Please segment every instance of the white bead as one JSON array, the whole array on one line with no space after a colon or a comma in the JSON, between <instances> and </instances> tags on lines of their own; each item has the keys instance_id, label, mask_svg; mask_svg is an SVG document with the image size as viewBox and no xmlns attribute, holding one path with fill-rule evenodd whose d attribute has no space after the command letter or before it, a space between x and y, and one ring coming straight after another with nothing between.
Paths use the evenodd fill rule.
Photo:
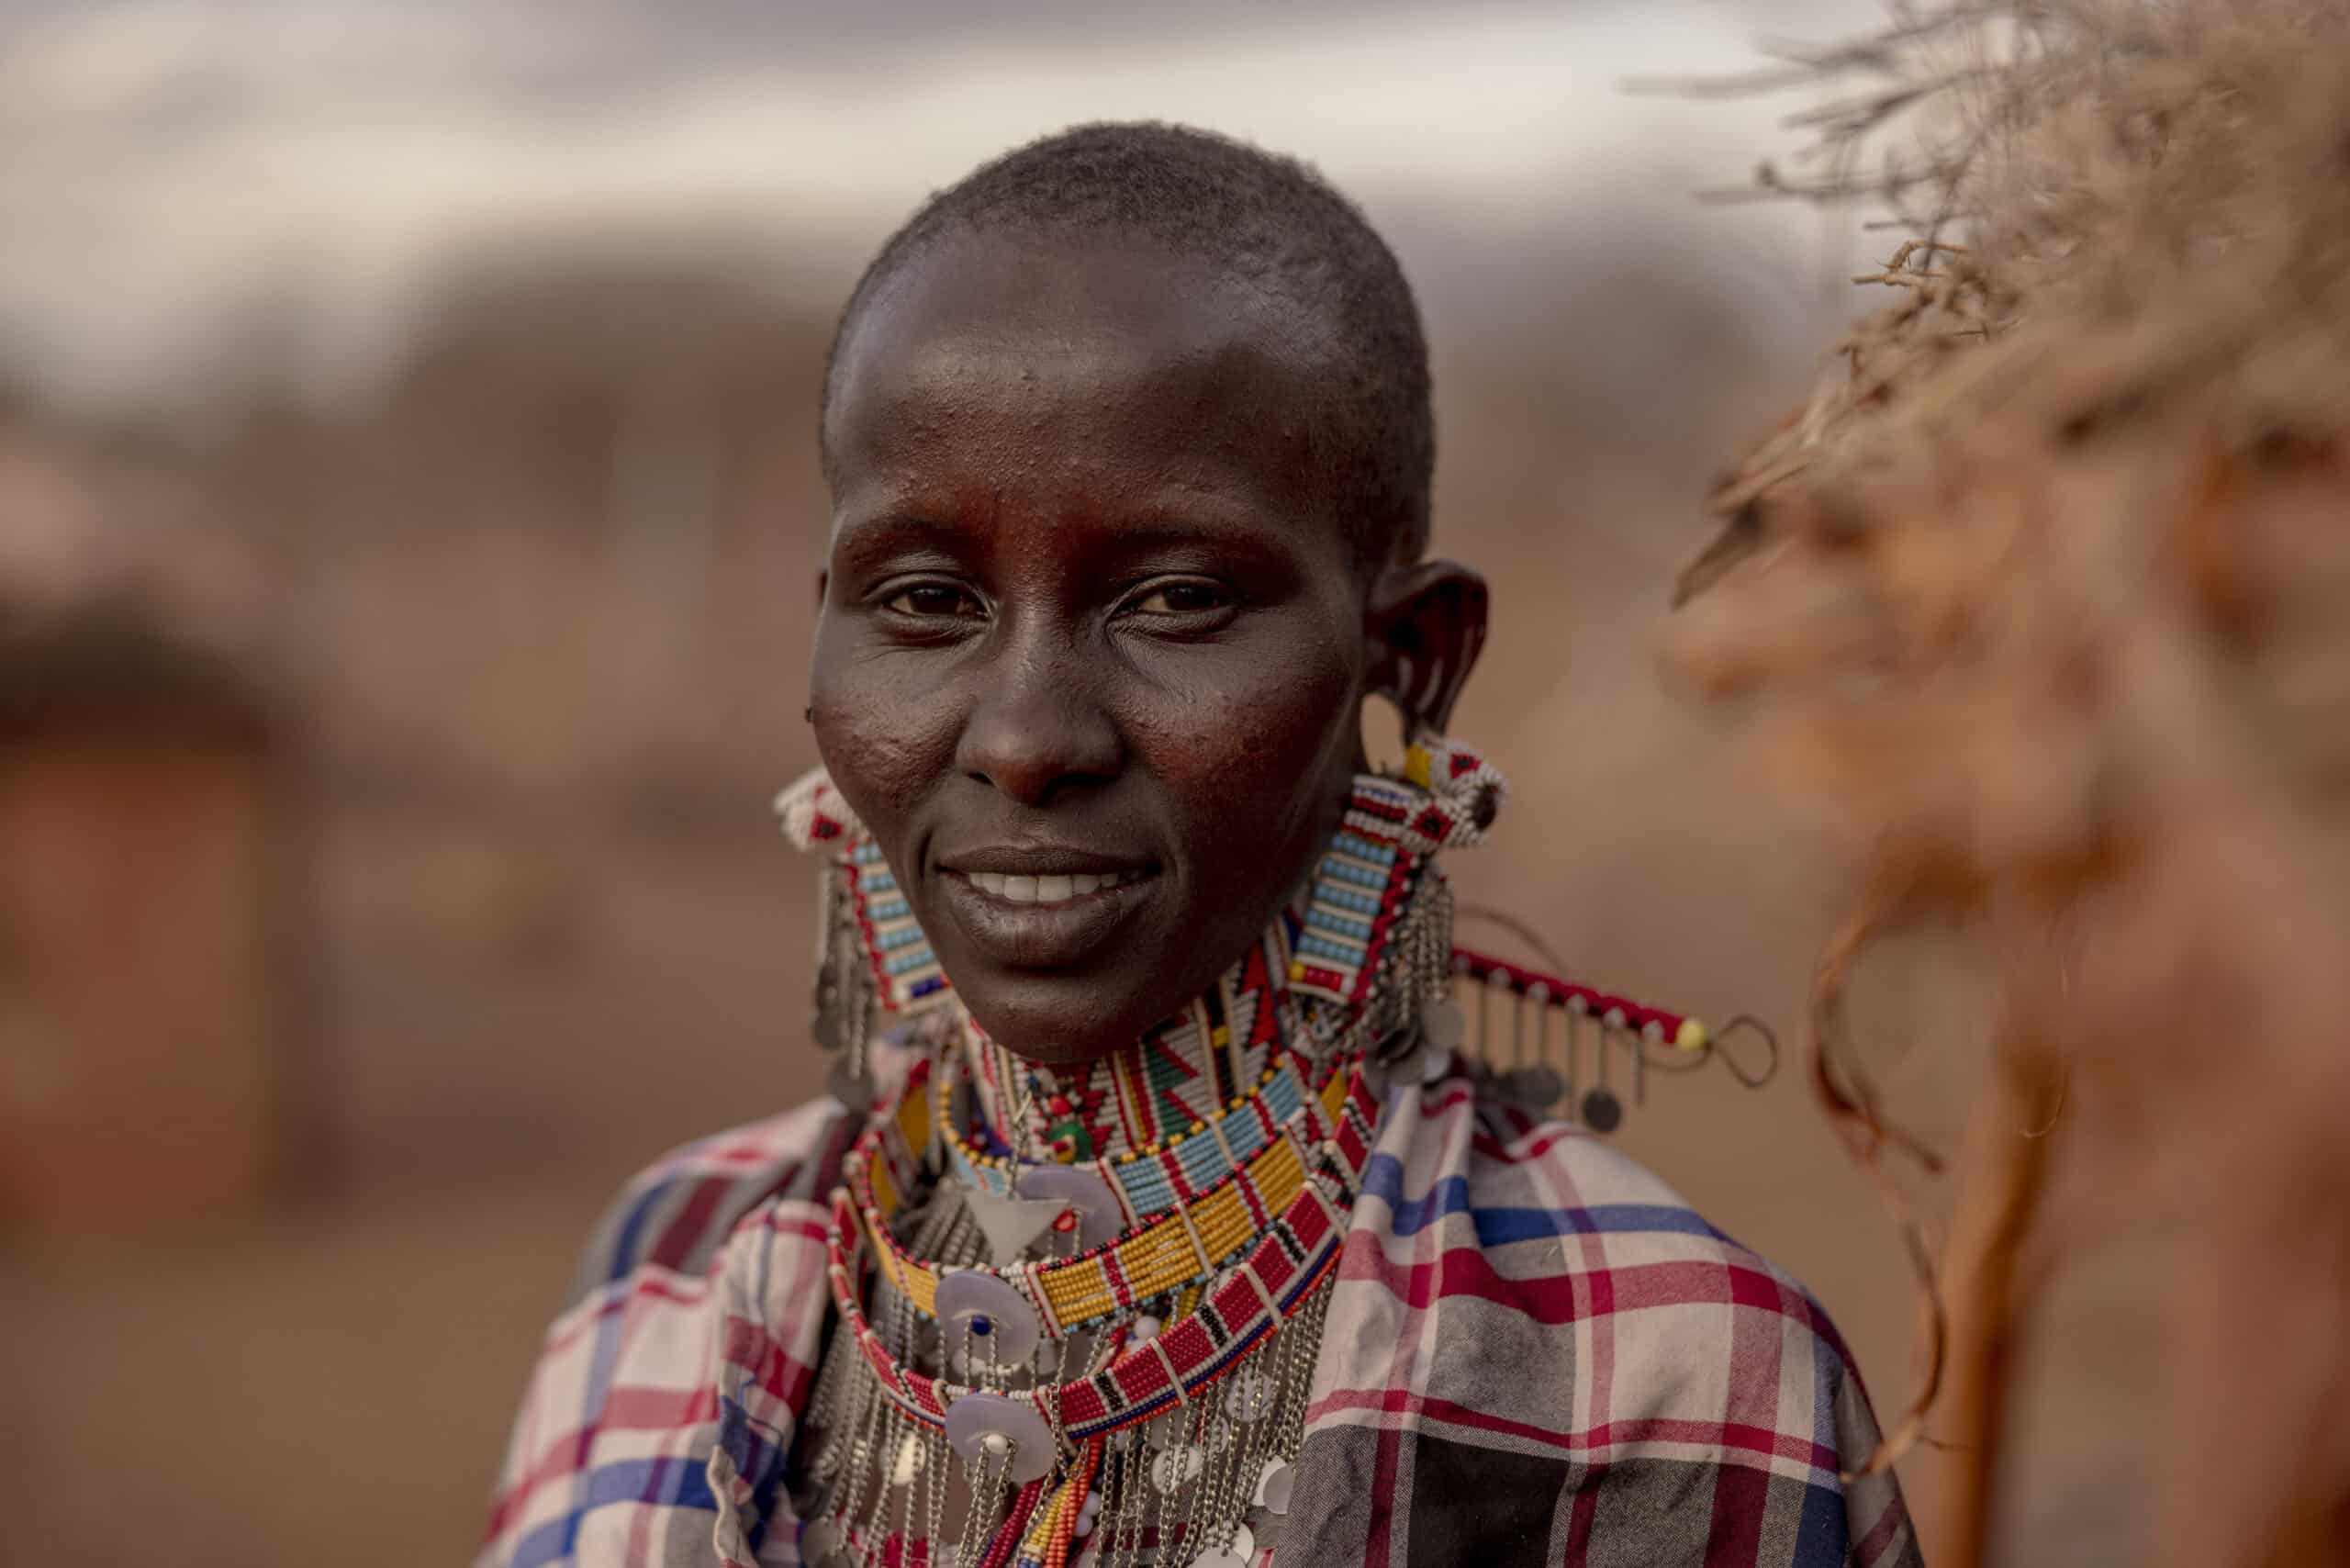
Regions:
<instances>
[{"instance_id":1,"label":"white bead","mask_svg":"<svg viewBox=\"0 0 2350 1568\"><path fill-rule=\"evenodd\" d=\"M1158 1317L1147 1315L1137 1316L1133 1325L1133 1338L1137 1344L1154 1338L1161 1330L1163 1325Z\"/></svg>"}]
</instances>

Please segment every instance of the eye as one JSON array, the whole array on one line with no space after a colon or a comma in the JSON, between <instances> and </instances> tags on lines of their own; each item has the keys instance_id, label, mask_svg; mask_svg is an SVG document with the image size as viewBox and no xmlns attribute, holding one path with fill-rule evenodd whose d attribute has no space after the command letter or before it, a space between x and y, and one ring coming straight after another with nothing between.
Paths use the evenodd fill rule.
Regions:
<instances>
[{"instance_id":1,"label":"eye","mask_svg":"<svg viewBox=\"0 0 2350 1568\"><path fill-rule=\"evenodd\" d=\"M1125 613L1147 617L1194 618L1217 614L1234 607L1234 596L1223 584L1205 578L1168 579L1148 585L1126 602Z\"/></svg>"},{"instance_id":2,"label":"eye","mask_svg":"<svg viewBox=\"0 0 2350 1568\"><path fill-rule=\"evenodd\" d=\"M884 601L884 608L897 614L918 619L979 619L986 613L984 605L968 588L947 582L920 582L903 588Z\"/></svg>"}]
</instances>

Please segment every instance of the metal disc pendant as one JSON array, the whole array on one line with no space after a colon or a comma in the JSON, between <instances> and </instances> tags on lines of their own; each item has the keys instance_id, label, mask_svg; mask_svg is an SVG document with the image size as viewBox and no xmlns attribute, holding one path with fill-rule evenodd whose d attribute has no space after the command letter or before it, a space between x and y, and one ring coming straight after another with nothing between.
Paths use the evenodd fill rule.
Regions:
<instances>
[{"instance_id":1,"label":"metal disc pendant","mask_svg":"<svg viewBox=\"0 0 2350 1568\"><path fill-rule=\"evenodd\" d=\"M1162 1492L1172 1494L1200 1476L1204 1469L1204 1455L1197 1446L1187 1444L1164 1450L1151 1464L1151 1477Z\"/></svg>"},{"instance_id":2,"label":"metal disc pendant","mask_svg":"<svg viewBox=\"0 0 2350 1568\"><path fill-rule=\"evenodd\" d=\"M1584 1095L1582 1106L1582 1120L1595 1131L1604 1134L1613 1132L1622 1122L1622 1106L1617 1096L1605 1088L1594 1088Z\"/></svg>"},{"instance_id":3,"label":"metal disc pendant","mask_svg":"<svg viewBox=\"0 0 2350 1568\"><path fill-rule=\"evenodd\" d=\"M1224 1409L1231 1418L1245 1424L1253 1423L1271 1413L1278 1400L1279 1386L1272 1378L1261 1372L1251 1370L1236 1373L1225 1396Z\"/></svg>"},{"instance_id":4,"label":"metal disc pendant","mask_svg":"<svg viewBox=\"0 0 2350 1568\"><path fill-rule=\"evenodd\" d=\"M1045 1475L1053 1465L1056 1450L1050 1428L1036 1409L1003 1395L980 1391L964 1395L946 1407L944 1424L948 1445L966 1462L1009 1461L1005 1473L1015 1484L1024 1484Z\"/></svg>"},{"instance_id":5,"label":"metal disc pendant","mask_svg":"<svg viewBox=\"0 0 2350 1568\"><path fill-rule=\"evenodd\" d=\"M1259 1505L1254 1505L1248 1509L1247 1519L1256 1541L1262 1550L1279 1552L1285 1519Z\"/></svg>"},{"instance_id":6,"label":"metal disc pendant","mask_svg":"<svg viewBox=\"0 0 2350 1568\"><path fill-rule=\"evenodd\" d=\"M1286 1515L1291 1500L1294 1478L1292 1466L1284 1461L1273 1460L1266 1465L1254 1493L1254 1501L1276 1516Z\"/></svg>"},{"instance_id":7,"label":"metal disc pendant","mask_svg":"<svg viewBox=\"0 0 2350 1568\"><path fill-rule=\"evenodd\" d=\"M1230 1541L1224 1547L1211 1549L1192 1560L1193 1568L1248 1568L1255 1558L1257 1548L1253 1533L1244 1522L1237 1526Z\"/></svg>"},{"instance_id":8,"label":"metal disc pendant","mask_svg":"<svg viewBox=\"0 0 2350 1568\"><path fill-rule=\"evenodd\" d=\"M1546 1064L1515 1070L1509 1075L1512 1097L1527 1104L1546 1109L1555 1104L1565 1092L1565 1086L1558 1071Z\"/></svg>"},{"instance_id":9,"label":"metal disc pendant","mask_svg":"<svg viewBox=\"0 0 2350 1568\"><path fill-rule=\"evenodd\" d=\"M963 1269L944 1274L935 1290L933 1316L952 1333L968 1333L972 1361L983 1363L991 1358L999 1367L1024 1361L1033 1357L1042 1336L1035 1315L1013 1285L995 1275Z\"/></svg>"},{"instance_id":10,"label":"metal disc pendant","mask_svg":"<svg viewBox=\"0 0 2350 1568\"><path fill-rule=\"evenodd\" d=\"M1080 1217L1079 1245L1088 1250L1116 1239L1126 1223L1117 1199L1104 1181L1088 1170L1070 1166L1041 1165L1022 1170L1018 1180L1023 1198L1058 1200L1077 1210Z\"/></svg>"}]
</instances>

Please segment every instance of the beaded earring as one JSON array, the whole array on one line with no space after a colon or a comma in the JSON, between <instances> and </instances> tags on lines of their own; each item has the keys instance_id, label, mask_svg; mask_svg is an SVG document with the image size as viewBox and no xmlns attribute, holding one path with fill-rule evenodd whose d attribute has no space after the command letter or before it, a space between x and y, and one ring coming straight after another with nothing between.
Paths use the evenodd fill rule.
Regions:
<instances>
[{"instance_id":1,"label":"beaded earring","mask_svg":"<svg viewBox=\"0 0 2350 1568\"><path fill-rule=\"evenodd\" d=\"M935 1011L949 999L946 978L884 857L823 770L818 768L780 791L774 802L785 836L798 848L822 855L819 891L813 1033L819 1047L835 1056L827 1088L845 1105L858 1114L869 1109L875 1099L873 1046L887 1014L907 1019Z\"/></svg>"}]
</instances>

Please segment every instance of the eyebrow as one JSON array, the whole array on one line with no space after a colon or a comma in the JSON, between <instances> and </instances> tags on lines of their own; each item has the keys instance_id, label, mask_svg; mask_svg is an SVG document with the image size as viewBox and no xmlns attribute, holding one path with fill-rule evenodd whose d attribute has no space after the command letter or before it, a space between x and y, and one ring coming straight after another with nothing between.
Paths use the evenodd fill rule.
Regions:
<instances>
[{"instance_id":1,"label":"eyebrow","mask_svg":"<svg viewBox=\"0 0 2350 1568\"><path fill-rule=\"evenodd\" d=\"M1291 556L1295 547L1285 532L1273 538L1237 516L1229 505L1195 491L1181 491L1136 510L1119 519L1109 550L1165 548L1188 543L1242 551L1265 558ZM957 557L984 543L988 531L933 511L892 509L835 523L830 547L851 560L927 549Z\"/></svg>"},{"instance_id":2,"label":"eyebrow","mask_svg":"<svg viewBox=\"0 0 2350 1568\"><path fill-rule=\"evenodd\" d=\"M860 555L929 547L952 554L970 542L974 531L924 512L893 510L843 521L836 519L828 545L836 553L846 547Z\"/></svg>"}]
</instances>

